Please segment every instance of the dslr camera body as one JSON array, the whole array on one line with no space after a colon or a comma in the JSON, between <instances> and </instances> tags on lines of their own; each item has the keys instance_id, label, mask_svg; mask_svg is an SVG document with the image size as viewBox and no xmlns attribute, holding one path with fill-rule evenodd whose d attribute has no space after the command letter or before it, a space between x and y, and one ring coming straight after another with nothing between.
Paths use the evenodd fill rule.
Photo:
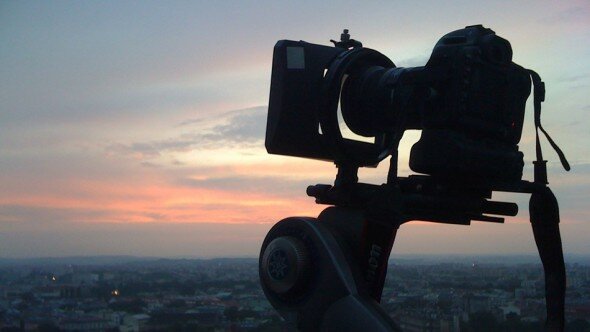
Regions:
<instances>
[{"instance_id":1,"label":"dslr camera body","mask_svg":"<svg viewBox=\"0 0 590 332\"><path fill-rule=\"evenodd\" d=\"M274 51L266 142L268 153L335 161L337 165L347 163L358 166L374 166L395 148L396 140L407 129L422 129L422 136L412 149L410 157L410 168L417 173L456 178L466 177L516 181L522 179L523 154L518 151L518 143L521 138L526 101L531 91L530 75L527 70L512 62L512 50L509 42L498 36L491 30L478 25L455 31L443 36L435 46L430 58L424 67L400 68L380 52L360 47L332 47L307 43L302 41L278 41ZM348 127L357 135L377 138L373 144L343 138L339 128L337 111L339 97L342 116Z\"/></svg>"},{"instance_id":2,"label":"dslr camera body","mask_svg":"<svg viewBox=\"0 0 590 332\"><path fill-rule=\"evenodd\" d=\"M565 156L541 126L540 113L545 90L539 75L512 62L512 49L509 42L479 24L446 34L437 42L427 63L423 67L400 68L380 52L364 47L344 30L340 40L329 46L286 40L278 41L274 48L270 95L265 144L269 153L335 162L338 171L333 185L319 184L307 187L307 195L315 197L316 203L330 205L317 217L289 217L275 224L266 236L260 252L259 267L262 288L271 303L289 323L301 330L376 331L395 331L400 329L379 305L390 254L398 228L405 222L417 220L454 224L469 225L472 220L503 223L503 216L515 216L519 209L515 203L491 201L493 191L531 193L530 216L536 243L545 269L547 309L547 326L550 330L563 331L564 321L565 271L559 227L558 201L548 187L546 163L542 156L538 132L542 131L558 154L564 167L570 170ZM535 181L522 181L524 162L518 147L522 134L526 102L530 94L533 85L536 142ZM417 129L422 131L419 141L411 148L409 166L417 175L398 177L398 146L404 130ZM379 185L358 183L358 167L374 167L389 155L391 160L386 183ZM345 129L365 138L361 140L344 137Z\"/></svg>"}]
</instances>

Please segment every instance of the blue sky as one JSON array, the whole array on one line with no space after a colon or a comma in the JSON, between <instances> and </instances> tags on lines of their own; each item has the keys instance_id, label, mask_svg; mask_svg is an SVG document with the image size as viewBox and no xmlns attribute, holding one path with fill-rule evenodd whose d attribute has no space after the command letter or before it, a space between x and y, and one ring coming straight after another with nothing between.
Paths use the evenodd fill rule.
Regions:
<instances>
[{"instance_id":1,"label":"blue sky","mask_svg":"<svg viewBox=\"0 0 590 332\"><path fill-rule=\"evenodd\" d=\"M590 254L588 211L590 174L589 143L590 7L587 1L450 1L300 2L118 1L86 2L67 1L0 1L0 252L1 257L50 256L81 254L190 255L198 256L255 255L266 231L280 218L295 215L316 215L321 209L303 194L307 184L332 182L335 168L329 163L266 155L263 144L273 45L278 39L293 39L326 44L346 28L367 47L379 50L400 66L424 65L437 39L452 30L480 23L512 42L515 62L539 72L547 84L547 100L543 107L543 123L569 157L573 169L568 174L561 170L556 156L546 144L545 155L550 161L550 181L561 203L563 239L566 252ZM395 250L402 253L524 253L536 251L528 223L527 196L508 196L522 204L520 214L503 225L478 224L468 227L426 224L405 225L400 232ZM530 104L521 146L529 162L535 157ZM404 140L400 165L407 174L407 151L419 134L410 132ZM385 168L362 171L362 180L377 183L384 180Z\"/></svg>"}]
</instances>

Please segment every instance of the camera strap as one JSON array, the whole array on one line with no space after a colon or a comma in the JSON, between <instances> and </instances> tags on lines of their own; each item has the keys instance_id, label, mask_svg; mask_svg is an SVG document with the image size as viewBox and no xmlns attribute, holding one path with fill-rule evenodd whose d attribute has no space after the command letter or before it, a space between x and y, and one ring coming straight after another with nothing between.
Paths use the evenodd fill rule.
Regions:
<instances>
[{"instance_id":1,"label":"camera strap","mask_svg":"<svg viewBox=\"0 0 590 332\"><path fill-rule=\"evenodd\" d=\"M562 151L542 126L541 121L541 104L545 99L545 85L538 74L532 70L528 70L533 82L534 90L534 117L536 141L536 161L534 162L535 168L535 182L540 182L548 185L547 176L546 162L543 158L539 135L539 128L543 133L548 141L558 155L562 165L567 172L571 169L568 161Z\"/></svg>"},{"instance_id":2,"label":"camera strap","mask_svg":"<svg viewBox=\"0 0 590 332\"><path fill-rule=\"evenodd\" d=\"M546 327L547 331L563 331L565 322L564 308L565 304L566 273L559 227L559 209L557 200L552 192L548 187L546 160L543 159L538 130L541 130L558 155L565 170L570 171L570 166L564 154L541 125L541 104L545 98L545 86L540 77L536 72L529 70L534 88L534 113L536 144L536 161L534 161L534 182L543 185L542 189L537 190L532 193L529 204L530 218L535 241L544 270L545 278L545 291L547 316Z\"/></svg>"}]
</instances>

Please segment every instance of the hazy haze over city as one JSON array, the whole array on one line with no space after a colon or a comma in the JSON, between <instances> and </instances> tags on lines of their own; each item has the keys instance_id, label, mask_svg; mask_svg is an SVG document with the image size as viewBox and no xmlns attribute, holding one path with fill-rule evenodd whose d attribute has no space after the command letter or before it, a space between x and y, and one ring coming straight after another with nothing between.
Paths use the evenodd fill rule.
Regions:
<instances>
[{"instance_id":1,"label":"hazy haze over city","mask_svg":"<svg viewBox=\"0 0 590 332\"><path fill-rule=\"evenodd\" d=\"M590 199L590 101L587 94L590 87L590 3L586 1L459 1L303 2L113 1L91 2L57 1L4 1L0 3L0 210L0 257L22 257L87 255L186 256L203 257L256 256L265 233L278 219L295 215L315 216L323 209L304 194L307 184L331 183L336 172L332 163L268 155L263 147L273 45L281 38L327 44L347 27L354 38L390 57L399 66L424 65L436 41L447 32L480 23L511 42L516 63L537 71L547 84L547 96L543 108L543 125L563 149L572 164L572 171L566 174L549 145L543 142L550 169L549 180L560 202L562 235L565 253L590 254L588 203ZM528 196L498 195L499 199L517 199L521 212L503 225L474 223L471 227L418 223L401 226L393 251L404 254L453 253L476 254L532 253L536 251L528 219ZM521 149L525 154L525 178L531 179L534 148L532 105L529 101ZM408 175L408 152L419 133L409 132L401 143L400 173ZM382 183L385 179L387 161L382 167L360 171L361 182Z\"/></svg>"}]
</instances>

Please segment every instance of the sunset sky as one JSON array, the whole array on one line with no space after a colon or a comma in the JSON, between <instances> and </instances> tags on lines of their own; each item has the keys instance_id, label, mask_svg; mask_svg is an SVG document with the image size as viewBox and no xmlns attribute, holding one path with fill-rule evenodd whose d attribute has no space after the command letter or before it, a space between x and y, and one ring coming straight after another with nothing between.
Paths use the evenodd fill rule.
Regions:
<instances>
[{"instance_id":1,"label":"sunset sky","mask_svg":"<svg viewBox=\"0 0 590 332\"><path fill-rule=\"evenodd\" d=\"M590 98L590 1L441 1L309 2L305 1L0 1L0 257L21 257L87 255L127 255L216 257L257 255L264 235L276 221L292 215L315 216L323 209L304 194L307 184L332 183L336 168L331 163L266 154L264 143L273 44L280 38L327 44L347 27L354 38L390 57L399 66L424 65L436 41L446 32L481 23L512 43L515 62L537 71L547 84L547 97L543 107L543 125L563 149L572 164L572 172L563 171L554 152L544 140L544 154L550 161L550 182L560 202L565 253L590 254ZM393 252L405 254L455 253L476 254L536 252L528 220L527 195L497 195L501 199L516 199L521 211L503 225L475 223L471 227L417 223L402 226ZM534 141L530 101L521 146L526 158L525 178L531 179ZM409 174L407 152L420 133L410 132L402 140L400 164L402 174ZM361 170L361 181L383 183L387 163L376 170Z\"/></svg>"}]
</instances>

